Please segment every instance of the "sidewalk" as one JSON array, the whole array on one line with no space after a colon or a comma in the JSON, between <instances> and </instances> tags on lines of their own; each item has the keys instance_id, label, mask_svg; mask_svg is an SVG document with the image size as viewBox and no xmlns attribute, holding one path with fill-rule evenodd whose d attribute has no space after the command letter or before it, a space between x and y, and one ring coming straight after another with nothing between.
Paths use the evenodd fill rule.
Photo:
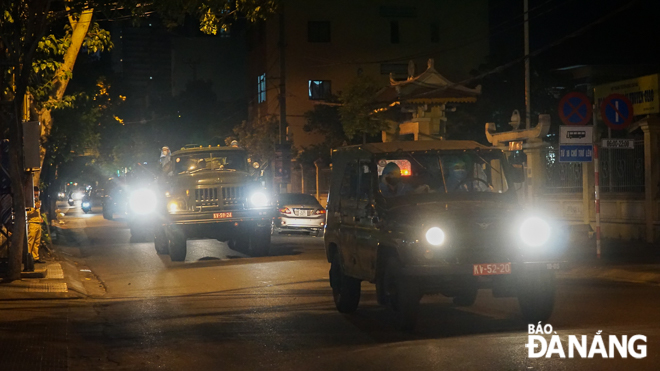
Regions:
<instances>
[{"instance_id":1,"label":"sidewalk","mask_svg":"<svg viewBox=\"0 0 660 371\"><path fill-rule=\"evenodd\" d=\"M79 243L76 239L76 233L67 233L67 224L58 225L54 224L51 228L52 237L55 244L53 254L47 258L47 264L35 264L35 272L22 272L20 280L7 283L0 283L0 301L25 300L70 299L84 298L88 296L84 281L90 281L91 271L79 266L78 262L66 256L64 252L68 245L75 245Z\"/></svg>"},{"instance_id":2,"label":"sidewalk","mask_svg":"<svg viewBox=\"0 0 660 371\"><path fill-rule=\"evenodd\" d=\"M601 257L597 259L595 241L591 240L586 241L581 245L575 246L565 255L572 269L560 273L558 277L569 279L600 279L624 282L642 283L660 285L660 244L651 244L640 241L628 241L608 239L602 241L601 252Z\"/></svg>"}]
</instances>

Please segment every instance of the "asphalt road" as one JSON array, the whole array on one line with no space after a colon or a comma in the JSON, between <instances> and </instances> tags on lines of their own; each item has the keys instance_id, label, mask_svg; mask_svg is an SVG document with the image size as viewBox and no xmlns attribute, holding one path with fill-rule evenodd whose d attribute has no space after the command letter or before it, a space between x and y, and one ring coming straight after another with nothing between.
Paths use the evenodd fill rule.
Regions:
<instances>
[{"instance_id":1,"label":"asphalt road","mask_svg":"<svg viewBox=\"0 0 660 371\"><path fill-rule=\"evenodd\" d=\"M549 322L565 344L568 335L587 335L590 340L601 329L603 335L647 335L647 356L643 359L604 359L598 355L593 359L529 359L525 345L528 340L526 323L519 317L516 299L495 299L487 292L481 292L475 305L469 308L454 308L446 297L424 297L420 322L413 333L402 333L394 328L389 311L376 305L373 285L364 283L360 307L355 315L341 315L335 310L328 282L329 264L325 261L322 239L308 236L278 236L274 238L273 257L251 258L231 250L223 243L207 240L191 241L186 262L174 263L166 256L157 256L152 243L129 243L129 233L123 221L104 221L98 214L82 215L73 209L68 215L69 222L84 228L87 239L80 249L82 271L93 296L82 300L0 302L0 369L91 370L414 370L467 369L517 370L530 369L658 369L660 362L660 287L585 280L560 280L555 313Z\"/></svg>"}]
</instances>

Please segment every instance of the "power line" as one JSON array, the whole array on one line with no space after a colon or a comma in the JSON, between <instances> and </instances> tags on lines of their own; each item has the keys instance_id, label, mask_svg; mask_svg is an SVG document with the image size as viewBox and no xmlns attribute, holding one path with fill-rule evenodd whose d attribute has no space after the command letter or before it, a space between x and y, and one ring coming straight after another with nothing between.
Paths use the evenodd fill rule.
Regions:
<instances>
[{"instance_id":1,"label":"power line","mask_svg":"<svg viewBox=\"0 0 660 371\"><path fill-rule=\"evenodd\" d=\"M514 65L523 61L527 58L536 56L546 51L551 48L560 44L567 40L575 37L581 34L595 26L604 22L611 18L615 15L624 11L630 8L640 0L633 0L596 20L577 30L553 42L549 43L542 47L530 52L528 56L523 56L481 74L450 85L446 87L434 90L420 95L421 96L433 94L446 89L460 85L467 85L495 73L498 73Z\"/></svg>"}]
</instances>

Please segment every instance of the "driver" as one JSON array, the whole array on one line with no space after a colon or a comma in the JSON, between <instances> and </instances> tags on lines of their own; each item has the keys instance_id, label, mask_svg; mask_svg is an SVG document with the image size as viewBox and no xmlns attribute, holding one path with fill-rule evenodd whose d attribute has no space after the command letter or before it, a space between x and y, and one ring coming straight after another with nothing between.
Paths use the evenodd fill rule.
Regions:
<instances>
[{"instance_id":1,"label":"driver","mask_svg":"<svg viewBox=\"0 0 660 371\"><path fill-rule=\"evenodd\" d=\"M458 157L451 156L446 160L443 159L443 166L445 173L445 179L448 191L461 190L467 190L466 182L467 176L467 166L465 162Z\"/></svg>"}]
</instances>

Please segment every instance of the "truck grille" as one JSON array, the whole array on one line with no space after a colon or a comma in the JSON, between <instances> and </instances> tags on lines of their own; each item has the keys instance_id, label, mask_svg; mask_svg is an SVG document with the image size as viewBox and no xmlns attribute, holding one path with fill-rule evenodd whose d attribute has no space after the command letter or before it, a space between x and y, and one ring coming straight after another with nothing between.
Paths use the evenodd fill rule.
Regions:
<instances>
[{"instance_id":1,"label":"truck grille","mask_svg":"<svg viewBox=\"0 0 660 371\"><path fill-rule=\"evenodd\" d=\"M242 204L244 200L245 196L245 192L243 187L222 187L222 198L224 206L230 206Z\"/></svg>"},{"instance_id":2,"label":"truck grille","mask_svg":"<svg viewBox=\"0 0 660 371\"><path fill-rule=\"evenodd\" d=\"M218 193L218 188L202 188L200 189L195 189L195 202L196 206L219 206Z\"/></svg>"}]
</instances>

